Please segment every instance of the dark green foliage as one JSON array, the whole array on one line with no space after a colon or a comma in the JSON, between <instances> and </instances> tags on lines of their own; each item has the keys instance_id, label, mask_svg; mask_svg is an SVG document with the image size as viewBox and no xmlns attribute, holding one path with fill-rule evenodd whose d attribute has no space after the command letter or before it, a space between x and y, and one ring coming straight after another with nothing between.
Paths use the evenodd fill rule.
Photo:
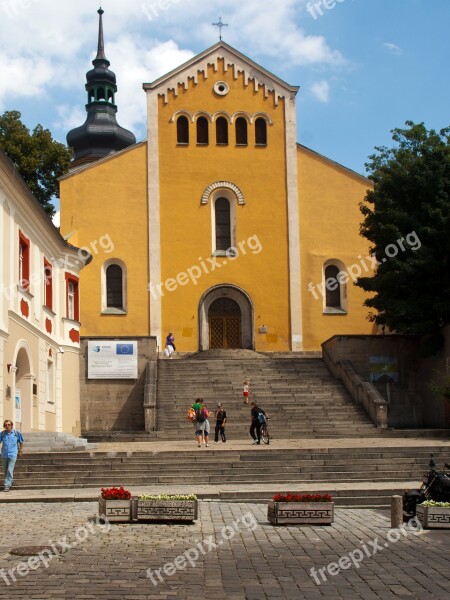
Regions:
<instances>
[{"instance_id":1,"label":"dark green foliage","mask_svg":"<svg viewBox=\"0 0 450 600\"><path fill-rule=\"evenodd\" d=\"M430 335L435 339L440 328L450 322L450 127L439 131L427 130L424 125L406 121L407 129L394 129L392 133L396 144L395 148L376 147L378 153L369 157L371 161L367 166L375 186L373 191L369 191L361 207L364 218L360 231L362 235L372 242L372 251L380 263L373 277L362 277L356 283L365 290L375 294L364 303L378 312L372 317L377 323L387 325L391 331L407 334ZM387 257L386 246L394 243L399 249L396 257ZM416 232L408 239L414 243L403 242L404 252L399 247L398 240Z\"/></svg>"},{"instance_id":2,"label":"dark green foliage","mask_svg":"<svg viewBox=\"0 0 450 600\"><path fill-rule=\"evenodd\" d=\"M17 111L6 111L0 118L0 147L8 156L16 166L21 176L25 181L39 202L51 217L54 213L54 208L51 202L51 197L59 197L59 188L57 178L65 174L68 170L71 159L71 152L62 144L54 140L49 130L37 125L31 133L21 120L21 113Z\"/></svg>"}]
</instances>

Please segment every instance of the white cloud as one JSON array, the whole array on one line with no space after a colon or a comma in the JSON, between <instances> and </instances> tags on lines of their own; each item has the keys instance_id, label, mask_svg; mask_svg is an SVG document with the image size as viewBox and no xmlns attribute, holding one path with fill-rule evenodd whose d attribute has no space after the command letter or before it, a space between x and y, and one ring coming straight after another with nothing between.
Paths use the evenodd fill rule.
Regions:
<instances>
[{"instance_id":1,"label":"white cloud","mask_svg":"<svg viewBox=\"0 0 450 600\"><path fill-rule=\"evenodd\" d=\"M307 34L301 27L301 23L309 24L311 19L304 10L308 0L278 0L276 4L268 0L228 0L224 14L221 0L136 0L125 3L121 0L108 0L103 18L106 54L117 77L118 122L135 133L138 139L145 137L145 96L141 83L152 81L216 42L219 31L211 25L220 17L230 26L223 30L224 40L283 78L287 78L288 69L300 65L333 69L346 63L338 49L333 49L323 36ZM79 0L59 6L52 0L0 0L0 106L4 106L7 98L9 109L14 108L14 102L23 98L43 99L42 111L50 115L41 120L61 126L61 134L85 121L85 73L90 70L97 46L98 17L91 0ZM323 89L319 94L323 99L327 92Z\"/></svg>"},{"instance_id":2,"label":"white cloud","mask_svg":"<svg viewBox=\"0 0 450 600\"><path fill-rule=\"evenodd\" d=\"M58 118L54 122L53 126L59 128L63 131L67 132L74 128L82 125L86 119L86 111L82 109L82 107L64 104L56 106L56 110Z\"/></svg>"},{"instance_id":3,"label":"white cloud","mask_svg":"<svg viewBox=\"0 0 450 600\"><path fill-rule=\"evenodd\" d=\"M384 42L383 45L383 47L387 48L388 50L394 54L400 54L402 53L402 49L400 47L393 43L389 42Z\"/></svg>"},{"instance_id":4,"label":"white cloud","mask_svg":"<svg viewBox=\"0 0 450 600\"><path fill-rule=\"evenodd\" d=\"M140 137L146 137L145 127L146 119L146 104L145 93L142 88L143 82L151 82L189 59L194 55L191 51L179 49L175 42L171 41L160 43L150 48L146 47L145 40L140 37L132 37L128 35L119 36L116 42L108 45L108 58L111 62L111 69L121 74L117 81L118 89L116 100L118 107L117 119L120 125L132 130L137 136L141 133Z\"/></svg>"},{"instance_id":5,"label":"white cloud","mask_svg":"<svg viewBox=\"0 0 450 600\"><path fill-rule=\"evenodd\" d=\"M327 103L329 99L330 86L326 80L323 80L316 82L311 85L310 89L312 93L320 102Z\"/></svg>"},{"instance_id":6,"label":"white cloud","mask_svg":"<svg viewBox=\"0 0 450 600\"><path fill-rule=\"evenodd\" d=\"M45 59L40 58L18 57L16 58L9 56L5 53L0 53L0 102L4 102L6 98L23 97L35 97L44 93L47 85L51 82L52 78L53 70L49 62Z\"/></svg>"}]
</instances>

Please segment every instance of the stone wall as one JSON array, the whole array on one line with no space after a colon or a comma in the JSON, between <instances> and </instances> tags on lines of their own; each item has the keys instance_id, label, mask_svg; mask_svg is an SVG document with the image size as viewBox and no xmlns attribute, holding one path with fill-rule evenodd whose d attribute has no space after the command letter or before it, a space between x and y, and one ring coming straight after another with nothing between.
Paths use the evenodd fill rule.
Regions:
<instances>
[{"instance_id":1,"label":"stone wall","mask_svg":"<svg viewBox=\"0 0 450 600\"><path fill-rule=\"evenodd\" d=\"M83 337L80 342L80 391L81 429L83 435L94 432L117 431L136 432L145 430L144 400L146 381L147 364L151 361L157 361L157 346L155 337L126 337L126 339L138 342L138 380L114 379L108 380L104 379L88 380L88 362L87 357L88 341L92 339L113 341L122 339L117 337L97 337L93 338Z\"/></svg>"},{"instance_id":2,"label":"stone wall","mask_svg":"<svg viewBox=\"0 0 450 600\"><path fill-rule=\"evenodd\" d=\"M370 356L397 357L398 383L376 383L375 387L388 403L388 414L387 423L389 427L404 428L446 428L450 426L445 404L436 392L430 390L429 383L432 379L442 386L445 379L450 373L450 325L442 330L446 342L436 356L425 359L420 356L421 338L412 336L390 335L366 336L362 335L341 335L332 337L323 344L323 352L336 367L346 361L350 361L359 377L364 381L370 381L371 364Z\"/></svg>"}]
</instances>

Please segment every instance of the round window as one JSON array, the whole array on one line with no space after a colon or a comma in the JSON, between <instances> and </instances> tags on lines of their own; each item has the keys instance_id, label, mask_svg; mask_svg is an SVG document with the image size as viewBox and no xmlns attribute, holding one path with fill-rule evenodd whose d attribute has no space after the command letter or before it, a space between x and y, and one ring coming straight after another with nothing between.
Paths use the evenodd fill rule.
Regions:
<instances>
[{"instance_id":1,"label":"round window","mask_svg":"<svg viewBox=\"0 0 450 600\"><path fill-rule=\"evenodd\" d=\"M223 96L227 94L229 90L229 87L227 83L223 81L219 81L214 84L214 88L213 88L215 93L221 96Z\"/></svg>"}]
</instances>

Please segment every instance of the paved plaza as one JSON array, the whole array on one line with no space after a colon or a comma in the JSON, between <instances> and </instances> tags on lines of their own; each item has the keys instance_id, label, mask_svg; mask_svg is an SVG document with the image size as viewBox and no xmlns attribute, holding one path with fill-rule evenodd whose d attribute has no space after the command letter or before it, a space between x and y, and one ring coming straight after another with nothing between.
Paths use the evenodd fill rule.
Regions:
<instances>
[{"instance_id":1,"label":"paved plaza","mask_svg":"<svg viewBox=\"0 0 450 600\"><path fill-rule=\"evenodd\" d=\"M231 600L298 599L314 600L322 598L349 600L396 599L445 600L450 597L450 574L449 570L450 532L443 530L421 531L414 523L402 530L390 530L390 513L380 510L336 509L334 525L327 527L285 526L276 528L267 522L267 505L201 501L199 520L194 524L103 524L97 520L97 504L93 502L25 503L0 503L2 534L0 545L1 579L0 598L28 600L105 599L143 600L158 599ZM13 548L39 545L50 546L34 558L9 554Z\"/></svg>"}]
</instances>

